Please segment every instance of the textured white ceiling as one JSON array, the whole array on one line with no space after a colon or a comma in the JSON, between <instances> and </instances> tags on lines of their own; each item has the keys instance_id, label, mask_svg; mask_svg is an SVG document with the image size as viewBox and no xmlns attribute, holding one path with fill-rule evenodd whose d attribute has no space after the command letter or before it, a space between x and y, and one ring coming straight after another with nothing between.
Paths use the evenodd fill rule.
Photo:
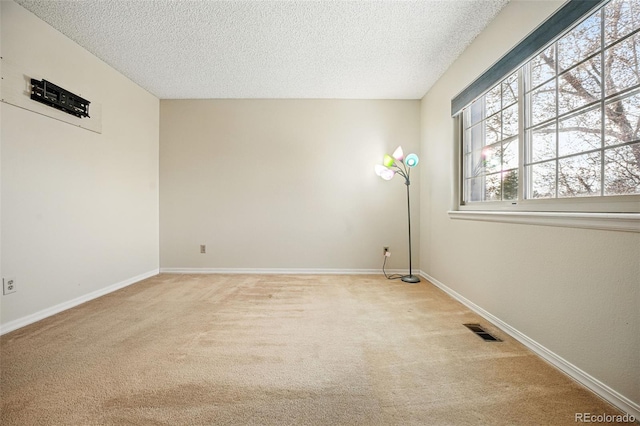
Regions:
<instances>
[{"instance_id":1,"label":"textured white ceiling","mask_svg":"<svg viewBox=\"0 0 640 426\"><path fill-rule=\"evenodd\" d=\"M210 98L343 98L366 99L419 99L509 0L389 1L257 1L156 0L15 0L20 4L135 82L161 99Z\"/></svg>"}]
</instances>

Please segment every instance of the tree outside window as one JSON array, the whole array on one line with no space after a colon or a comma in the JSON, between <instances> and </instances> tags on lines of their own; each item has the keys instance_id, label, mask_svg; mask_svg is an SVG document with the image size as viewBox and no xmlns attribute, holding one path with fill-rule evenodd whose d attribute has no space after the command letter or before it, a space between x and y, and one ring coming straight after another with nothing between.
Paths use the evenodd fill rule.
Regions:
<instances>
[{"instance_id":1,"label":"tree outside window","mask_svg":"<svg viewBox=\"0 0 640 426\"><path fill-rule=\"evenodd\" d=\"M520 69L509 76L463 111L463 174L465 202L503 201L523 199L543 199L640 194L640 0L612 0L541 51Z\"/></svg>"}]
</instances>

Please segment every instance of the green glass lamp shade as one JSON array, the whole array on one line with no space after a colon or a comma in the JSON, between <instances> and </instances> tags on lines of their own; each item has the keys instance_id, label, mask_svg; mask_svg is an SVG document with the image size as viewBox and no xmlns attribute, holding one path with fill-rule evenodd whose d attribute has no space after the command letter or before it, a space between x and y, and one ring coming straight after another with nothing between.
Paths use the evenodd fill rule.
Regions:
<instances>
[{"instance_id":1,"label":"green glass lamp shade","mask_svg":"<svg viewBox=\"0 0 640 426\"><path fill-rule=\"evenodd\" d=\"M388 167L392 167L395 163L395 162L394 158L387 154L385 154L383 161L384 166Z\"/></svg>"},{"instance_id":2,"label":"green glass lamp shade","mask_svg":"<svg viewBox=\"0 0 640 426\"><path fill-rule=\"evenodd\" d=\"M407 155L404 160L404 163L409 167L414 167L419 163L419 159L417 155L412 153L412 154Z\"/></svg>"}]
</instances>

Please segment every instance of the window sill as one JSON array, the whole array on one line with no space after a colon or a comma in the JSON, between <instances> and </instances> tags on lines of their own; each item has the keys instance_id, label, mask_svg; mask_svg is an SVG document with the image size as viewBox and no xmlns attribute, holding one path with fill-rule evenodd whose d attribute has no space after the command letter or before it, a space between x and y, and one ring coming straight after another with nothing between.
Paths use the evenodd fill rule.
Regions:
<instances>
[{"instance_id":1,"label":"window sill","mask_svg":"<svg viewBox=\"0 0 640 426\"><path fill-rule=\"evenodd\" d=\"M636 213L586 213L564 212L524 212L520 211L516 212L496 211L448 211L450 218L454 219L509 223L550 226L579 228L605 230L628 232L640 232L640 214Z\"/></svg>"}]
</instances>

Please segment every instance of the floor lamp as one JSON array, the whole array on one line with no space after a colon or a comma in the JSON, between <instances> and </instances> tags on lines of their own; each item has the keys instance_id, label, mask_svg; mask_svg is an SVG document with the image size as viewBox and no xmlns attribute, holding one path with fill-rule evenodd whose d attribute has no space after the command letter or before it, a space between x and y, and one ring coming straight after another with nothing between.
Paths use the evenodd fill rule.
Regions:
<instances>
[{"instance_id":1,"label":"floor lamp","mask_svg":"<svg viewBox=\"0 0 640 426\"><path fill-rule=\"evenodd\" d=\"M410 170L418 164L419 160L418 156L412 153L405 157L401 145L391 155L385 154L383 161L383 165L376 165L375 170L376 174L385 180L391 180L397 173L405 179L407 195L408 225L409 259L409 274L400 277L402 281L409 283L419 283L420 279L412 274L411 227L410 196Z\"/></svg>"}]
</instances>

